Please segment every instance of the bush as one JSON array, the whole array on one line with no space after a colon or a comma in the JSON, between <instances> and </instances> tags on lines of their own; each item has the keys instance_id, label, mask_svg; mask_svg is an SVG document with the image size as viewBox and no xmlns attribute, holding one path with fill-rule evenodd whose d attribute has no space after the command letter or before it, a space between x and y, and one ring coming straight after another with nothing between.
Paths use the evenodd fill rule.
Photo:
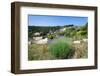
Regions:
<instances>
[{"instance_id":1,"label":"bush","mask_svg":"<svg viewBox=\"0 0 100 76\"><path fill-rule=\"evenodd\" d=\"M54 39L56 36L56 34L49 34L47 37L50 39Z\"/></svg>"},{"instance_id":2,"label":"bush","mask_svg":"<svg viewBox=\"0 0 100 76\"><path fill-rule=\"evenodd\" d=\"M63 36L65 33L66 32L59 32L58 35Z\"/></svg>"},{"instance_id":3,"label":"bush","mask_svg":"<svg viewBox=\"0 0 100 76\"><path fill-rule=\"evenodd\" d=\"M57 39L52 42L48 45L49 51L49 52L55 56L55 57L59 59L63 59L68 58L71 51L71 46L69 41L71 41L69 39L65 38L60 38L58 39Z\"/></svg>"}]
</instances>

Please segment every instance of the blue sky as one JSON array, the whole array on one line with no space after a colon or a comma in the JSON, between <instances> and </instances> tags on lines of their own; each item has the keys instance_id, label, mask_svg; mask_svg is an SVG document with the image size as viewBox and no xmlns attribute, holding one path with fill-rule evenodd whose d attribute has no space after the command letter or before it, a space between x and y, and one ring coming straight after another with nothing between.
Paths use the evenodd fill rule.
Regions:
<instances>
[{"instance_id":1,"label":"blue sky","mask_svg":"<svg viewBox=\"0 0 100 76\"><path fill-rule=\"evenodd\" d=\"M88 17L82 17L68 16L54 16L40 15L29 15L28 18L28 25L31 26L33 25L38 26L59 26L57 25L62 26L70 24L73 24L77 26L81 26L87 23L88 21Z\"/></svg>"}]
</instances>

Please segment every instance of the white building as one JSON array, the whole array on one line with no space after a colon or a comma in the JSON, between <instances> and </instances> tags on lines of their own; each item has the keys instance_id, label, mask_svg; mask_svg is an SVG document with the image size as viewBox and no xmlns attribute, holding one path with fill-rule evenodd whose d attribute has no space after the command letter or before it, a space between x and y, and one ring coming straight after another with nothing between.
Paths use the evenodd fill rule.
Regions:
<instances>
[{"instance_id":1,"label":"white building","mask_svg":"<svg viewBox=\"0 0 100 76\"><path fill-rule=\"evenodd\" d=\"M37 32L33 34L36 36L39 36L40 34L41 33Z\"/></svg>"},{"instance_id":2,"label":"white building","mask_svg":"<svg viewBox=\"0 0 100 76\"><path fill-rule=\"evenodd\" d=\"M35 40L41 40L42 38L42 36L37 37L39 36L35 37L32 38Z\"/></svg>"}]
</instances>

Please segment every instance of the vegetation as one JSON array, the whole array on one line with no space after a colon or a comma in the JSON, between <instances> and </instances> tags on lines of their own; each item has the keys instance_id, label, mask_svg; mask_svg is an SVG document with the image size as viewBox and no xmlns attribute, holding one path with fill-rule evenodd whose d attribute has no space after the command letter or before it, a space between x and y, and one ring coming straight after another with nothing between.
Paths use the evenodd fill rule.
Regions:
<instances>
[{"instance_id":1,"label":"vegetation","mask_svg":"<svg viewBox=\"0 0 100 76\"><path fill-rule=\"evenodd\" d=\"M88 23L87 23L83 26L78 26L80 27L72 25L67 25L60 27L62 26L47 26L49 27L45 26L41 27L42 26L28 26L28 30L29 28L28 33L28 37L31 38L33 37L35 32L41 32L41 36L44 36L52 39L57 36L56 35L56 34L60 35L64 35L68 37L78 37L76 36L81 37L87 37L87 33L88 29L87 30L88 26ZM63 32L59 32L55 34L52 32L54 32L62 28L66 28L67 29ZM46 35L49 33L53 33L53 34Z\"/></svg>"},{"instance_id":2,"label":"vegetation","mask_svg":"<svg viewBox=\"0 0 100 76\"><path fill-rule=\"evenodd\" d=\"M87 51L88 45L87 44L89 43L86 42L81 42L81 44L76 44L78 45L73 44L72 46L74 46L72 48L74 49L74 53L72 58L87 58L88 56L88 49Z\"/></svg>"},{"instance_id":3,"label":"vegetation","mask_svg":"<svg viewBox=\"0 0 100 76\"><path fill-rule=\"evenodd\" d=\"M44 26L43 27L41 26L28 26L28 30L29 28L28 33L28 37L33 37L35 32L42 32L41 35L43 36L50 32L51 29L53 33L55 30L58 30L62 27L58 26L51 26L53 27L49 26L48 27Z\"/></svg>"},{"instance_id":4,"label":"vegetation","mask_svg":"<svg viewBox=\"0 0 100 76\"><path fill-rule=\"evenodd\" d=\"M27 46L29 47L28 54L28 59L31 60L42 60L55 59L55 57L49 53L48 48L47 50L47 45L43 45L34 44Z\"/></svg>"},{"instance_id":5,"label":"vegetation","mask_svg":"<svg viewBox=\"0 0 100 76\"><path fill-rule=\"evenodd\" d=\"M70 40L66 38L60 38L56 39L56 40L52 42L48 45L50 53L54 55L56 58L61 59L67 59L71 51L72 51L70 41L69 43Z\"/></svg>"},{"instance_id":6,"label":"vegetation","mask_svg":"<svg viewBox=\"0 0 100 76\"><path fill-rule=\"evenodd\" d=\"M86 42L82 41L83 38L87 39L88 33L88 23L84 24L86 25L80 26L69 25L59 26L47 26L49 27L45 26L47 27L43 26L28 26L28 37L31 39L35 36L34 33L38 32L40 33L40 37L41 36L44 38L42 39L47 38L51 40L52 41L46 44L36 44L34 43L30 45L28 45L28 59L31 60L46 60L61 59L79 58L87 58L88 56L88 49L87 51L88 46L88 42ZM73 40L74 41L76 40L80 40L80 44L73 44ZM65 30L61 31L59 30L64 28L65 28L66 28Z\"/></svg>"},{"instance_id":7,"label":"vegetation","mask_svg":"<svg viewBox=\"0 0 100 76\"><path fill-rule=\"evenodd\" d=\"M33 37L35 32L42 32L41 35L43 36L48 34L46 33L50 33L51 31L51 33L56 31L57 30L58 30L65 27L73 27L75 25L65 25L63 26L28 26L28 37L31 37L29 38Z\"/></svg>"}]
</instances>

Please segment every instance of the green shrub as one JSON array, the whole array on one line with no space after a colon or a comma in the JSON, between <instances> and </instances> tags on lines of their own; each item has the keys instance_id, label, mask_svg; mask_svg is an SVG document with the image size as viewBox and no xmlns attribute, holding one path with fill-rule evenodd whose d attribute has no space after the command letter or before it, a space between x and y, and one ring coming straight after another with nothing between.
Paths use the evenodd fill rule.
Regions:
<instances>
[{"instance_id":1,"label":"green shrub","mask_svg":"<svg viewBox=\"0 0 100 76\"><path fill-rule=\"evenodd\" d=\"M65 33L66 32L59 32L58 35L63 36Z\"/></svg>"},{"instance_id":2,"label":"green shrub","mask_svg":"<svg viewBox=\"0 0 100 76\"><path fill-rule=\"evenodd\" d=\"M47 37L50 39L54 39L56 36L56 34L49 34Z\"/></svg>"},{"instance_id":3,"label":"green shrub","mask_svg":"<svg viewBox=\"0 0 100 76\"><path fill-rule=\"evenodd\" d=\"M60 59L64 59L69 57L69 52L70 54L71 50L70 40L66 38L61 38L57 39L52 42L48 45L49 51L49 52L55 56L56 58Z\"/></svg>"}]
</instances>

